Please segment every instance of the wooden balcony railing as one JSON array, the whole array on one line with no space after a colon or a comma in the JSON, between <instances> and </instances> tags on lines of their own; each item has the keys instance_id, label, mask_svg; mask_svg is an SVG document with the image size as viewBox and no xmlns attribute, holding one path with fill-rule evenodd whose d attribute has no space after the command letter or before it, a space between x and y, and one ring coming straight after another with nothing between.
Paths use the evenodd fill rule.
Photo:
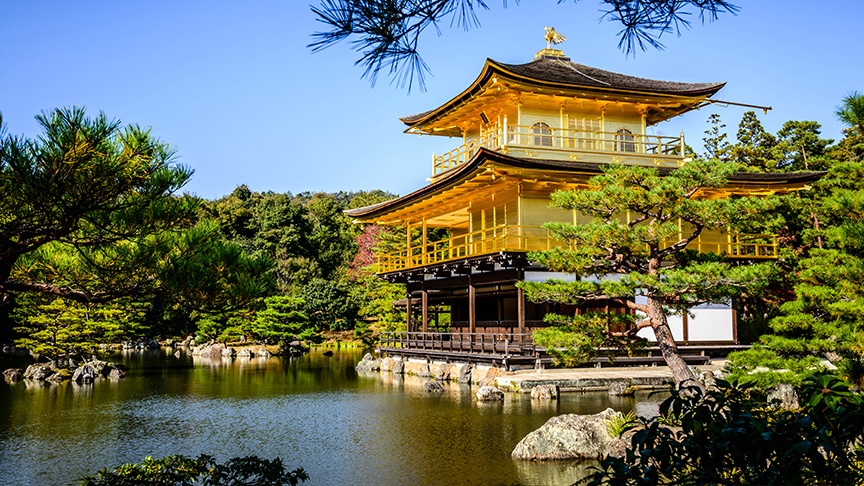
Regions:
<instances>
[{"instance_id":1,"label":"wooden balcony railing","mask_svg":"<svg viewBox=\"0 0 864 486\"><path fill-rule=\"evenodd\" d=\"M381 332L379 346L383 350L392 352L402 350L418 350L457 353L483 354L505 356L536 356L538 351L531 334L501 333L468 333L412 332Z\"/></svg>"},{"instance_id":2,"label":"wooden balcony railing","mask_svg":"<svg viewBox=\"0 0 864 486\"><path fill-rule=\"evenodd\" d=\"M514 125L507 125L506 120L503 126L480 137L469 141L457 148L439 156L433 156L433 176L450 170L466 162L482 147L497 151L505 151L507 147L522 148L536 152L543 152L553 156L571 153L608 153L620 156L635 155L645 155L677 162L683 159L684 136L675 137L599 131L580 129L568 129Z\"/></svg>"},{"instance_id":3,"label":"wooden balcony railing","mask_svg":"<svg viewBox=\"0 0 864 486\"><path fill-rule=\"evenodd\" d=\"M552 237L547 230L541 227L510 225L502 225L455 236L446 239L419 245L395 252L377 255L377 273L386 273L496 253L501 251L518 252L539 251L568 246L566 242ZM776 235L759 235L730 234L726 235L701 235L687 246L700 252L724 254L730 258L770 259L778 257L778 245ZM670 244L679 239L670 239Z\"/></svg>"}]
</instances>

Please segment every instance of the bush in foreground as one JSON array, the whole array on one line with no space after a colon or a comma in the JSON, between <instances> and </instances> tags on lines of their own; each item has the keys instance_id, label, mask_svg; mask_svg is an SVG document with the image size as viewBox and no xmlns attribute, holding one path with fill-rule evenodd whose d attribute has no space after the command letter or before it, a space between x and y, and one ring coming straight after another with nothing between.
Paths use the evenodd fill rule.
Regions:
<instances>
[{"instance_id":1,"label":"bush in foreground","mask_svg":"<svg viewBox=\"0 0 864 486\"><path fill-rule=\"evenodd\" d=\"M632 442L623 458L606 457L601 463L601 468L589 481L589 485L688 484L787 484L864 485L864 399L835 376L823 373L806 378L799 389L800 409L786 410L770 407L751 398L751 385L717 381L717 386L704 392L697 388L687 388L675 393L660 406L661 417L642 423L632 437Z\"/></svg>"},{"instance_id":2,"label":"bush in foreground","mask_svg":"<svg viewBox=\"0 0 864 486\"><path fill-rule=\"evenodd\" d=\"M302 468L287 472L280 458L269 460L251 456L234 458L223 464L216 463L213 457L201 454L196 460L179 454L159 459L147 458L140 464L128 463L112 469L103 469L95 475L81 478L81 486L265 486L295 486L300 482L305 482L309 477Z\"/></svg>"}]
</instances>

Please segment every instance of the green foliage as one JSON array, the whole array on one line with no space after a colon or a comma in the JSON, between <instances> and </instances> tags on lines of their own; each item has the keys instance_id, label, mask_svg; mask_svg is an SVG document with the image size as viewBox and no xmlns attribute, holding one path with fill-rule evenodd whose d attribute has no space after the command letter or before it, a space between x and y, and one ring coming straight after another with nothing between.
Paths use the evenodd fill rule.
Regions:
<instances>
[{"instance_id":1,"label":"green foliage","mask_svg":"<svg viewBox=\"0 0 864 486\"><path fill-rule=\"evenodd\" d=\"M533 336L535 343L545 348L547 353L553 357L555 364L566 367L574 367L588 362L601 354L611 358L622 353L630 354L644 343L640 340L635 340L631 337L610 331L610 328L631 328L635 317L628 314L617 315L590 313L573 316L567 316L556 314L547 314L544 319L553 326L534 331Z\"/></svg>"},{"instance_id":2,"label":"green foliage","mask_svg":"<svg viewBox=\"0 0 864 486\"><path fill-rule=\"evenodd\" d=\"M614 438L619 438L628 430L634 427L638 422L633 411L631 410L626 414L619 416L614 416L607 421L606 425L608 434Z\"/></svg>"},{"instance_id":3,"label":"green foliage","mask_svg":"<svg viewBox=\"0 0 864 486\"><path fill-rule=\"evenodd\" d=\"M358 306L350 297L349 287L344 283L339 281L319 279L313 279L301 289L300 294L304 302L304 313L308 316L311 323L318 329L341 330L353 329L358 313Z\"/></svg>"},{"instance_id":4,"label":"green foliage","mask_svg":"<svg viewBox=\"0 0 864 486\"><path fill-rule=\"evenodd\" d=\"M774 150L777 143L775 137L764 130L754 111L747 111L742 118L737 134L737 143L729 147L728 151L730 160L736 163L744 170L754 172L768 172L777 170L777 159L774 154Z\"/></svg>"},{"instance_id":5,"label":"green foliage","mask_svg":"<svg viewBox=\"0 0 864 486\"><path fill-rule=\"evenodd\" d=\"M250 325L250 337L271 344L286 344L294 339L294 335L301 340L316 340L317 330L309 324L309 320L302 310L304 303L300 298L281 296L272 296L264 299L264 308L256 313Z\"/></svg>"},{"instance_id":6,"label":"green foliage","mask_svg":"<svg viewBox=\"0 0 864 486\"><path fill-rule=\"evenodd\" d=\"M14 341L16 346L53 359L67 355L80 353L99 354L98 344L113 343L141 336L147 329L142 324L144 313L143 305L124 299L104 304L81 304L67 299L46 297L40 294L29 293L18 297L20 301L12 316L18 325L14 330L24 336Z\"/></svg>"},{"instance_id":7,"label":"green foliage","mask_svg":"<svg viewBox=\"0 0 864 486\"><path fill-rule=\"evenodd\" d=\"M132 125L122 128L118 122L107 119L103 114L90 119L80 107L44 113L36 117L44 133L34 140L8 136L0 129L0 207L0 293L31 291L49 293L81 301L104 301L122 295L139 294L152 288L152 274L135 269L150 268L165 256L158 244L156 250L151 247L158 235L188 227L193 221L197 201L190 197L174 195L191 178L192 170L173 164L174 150L151 136L148 130ZM77 253L74 283L83 286L73 287L38 278L52 274L51 261L40 260L34 253L41 250L51 253L45 245L64 246L60 252L64 256ZM25 265L20 260L26 256L31 257Z\"/></svg>"},{"instance_id":8,"label":"green foliage","mask_svg":"<svg viewBox=\"0 0 864 486\"><path fill-rule=\"evenodd\" d=\"M723 129L727 126L721 122L719 114L710 114L708 121L710 128L704 132L707 135L703 139L707 159L713 159L726 160L729 144L727 140L727 134Z\"/></svg>"},{"instance_id":9,"label":"green foliage","mask_svg":"<svg viewBox=\"0 0 864 486\"><path fill-rule=\"evenodd\" d=\"M148 457L140 464L129 463L110 469L106 468L93 475L81 479L80 486L192 486L198 484L204 486L294 486L309 479L308 475L301 467L292 471L287 471L280 458L271 460L258 458L258 456L236 457L223 464L217 463L212 456L202 455L195 459L180 455L169 456L159 459Z\"/></svg>"},{"instance_id":10,"label":"green foliage","mask_svg":"<svg viewBox=\"0 0 864 486\"><path fill-rule=\"evenodd\" d=\"M864 437L864 400L834 376L819 373L804 380L799 391L800 410L775 410L751 399L750 386L717 380L717 388L703 392L699 387L678 390L660 406L661 416L676 416L680 431L664 426L656 419L645 421L632 437L632 443L623 458L605 457L589 484L817 484L840 485L864 484L864 467L861 442Z\"/></svg>"}]
</instances>

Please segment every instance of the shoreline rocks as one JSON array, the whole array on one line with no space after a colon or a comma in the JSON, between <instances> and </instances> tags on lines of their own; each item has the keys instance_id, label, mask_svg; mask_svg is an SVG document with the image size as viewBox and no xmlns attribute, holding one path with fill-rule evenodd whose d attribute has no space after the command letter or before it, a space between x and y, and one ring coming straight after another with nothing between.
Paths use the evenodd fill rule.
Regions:
<instances>
[{"instance_id":1,"label":"shoreline rocks","mask_svg":"<svg viewBox=\"0 0 864 486\"><path fill-rule=\"evenodd\" d=\"M4 379L11 384L23 379L30 382L41 382L58 383L68 380L80 384L94 383L101 378L116 380L124 378L127 368L121 364L108 362L96 359L81 362L76 365L75 359L63 359L62 364L68 363L69 367L61 366L56 362L42 362L29 365L23 373L18 369L11 369L4 371Z\"/></svg>"}]
</instances>

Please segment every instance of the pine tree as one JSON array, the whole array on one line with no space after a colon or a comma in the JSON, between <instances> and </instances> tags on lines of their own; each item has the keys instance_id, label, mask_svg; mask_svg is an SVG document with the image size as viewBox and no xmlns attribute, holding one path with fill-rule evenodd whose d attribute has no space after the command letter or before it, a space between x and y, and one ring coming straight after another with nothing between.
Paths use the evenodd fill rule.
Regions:
<instances>
[{"instance_id":1,"label":"pine tree","mask_svg":"<svg viewBox=\"0 0 864 486\"><path fill-rule=\"evenodd\" d=\"M532 260L554 271L573 273L582 279L576 282L551 281L543 283L525 282L520 284L528 298L536 302L561 302L578 305L588 299L612 299L641 314L644 318L632 328L616 337L632 337L639 329L651 328L676 381L681 383L695 378L681 357L667 321L667 315L707 302L727 302L744 291L758 292L774 269L771 264L734 265L717 253L696 253L685 248L705 230L736 228L767 208L772 200L751 198L699 199L700 190L725 186L727 176L734 171L734 166L715 160L696 160L664 177L654 168L618 165L607 167L603 174L592 178L588 184L594 189L557 192L552 195L554 207L578 211L594 218L591 224L546 223L545 227L567 243L567 247L531 255ZM642 295L647 301L639 304L633 300L634 295ZM608 278L617 273L620 278Z\"/></svg>"}]
</instances>

